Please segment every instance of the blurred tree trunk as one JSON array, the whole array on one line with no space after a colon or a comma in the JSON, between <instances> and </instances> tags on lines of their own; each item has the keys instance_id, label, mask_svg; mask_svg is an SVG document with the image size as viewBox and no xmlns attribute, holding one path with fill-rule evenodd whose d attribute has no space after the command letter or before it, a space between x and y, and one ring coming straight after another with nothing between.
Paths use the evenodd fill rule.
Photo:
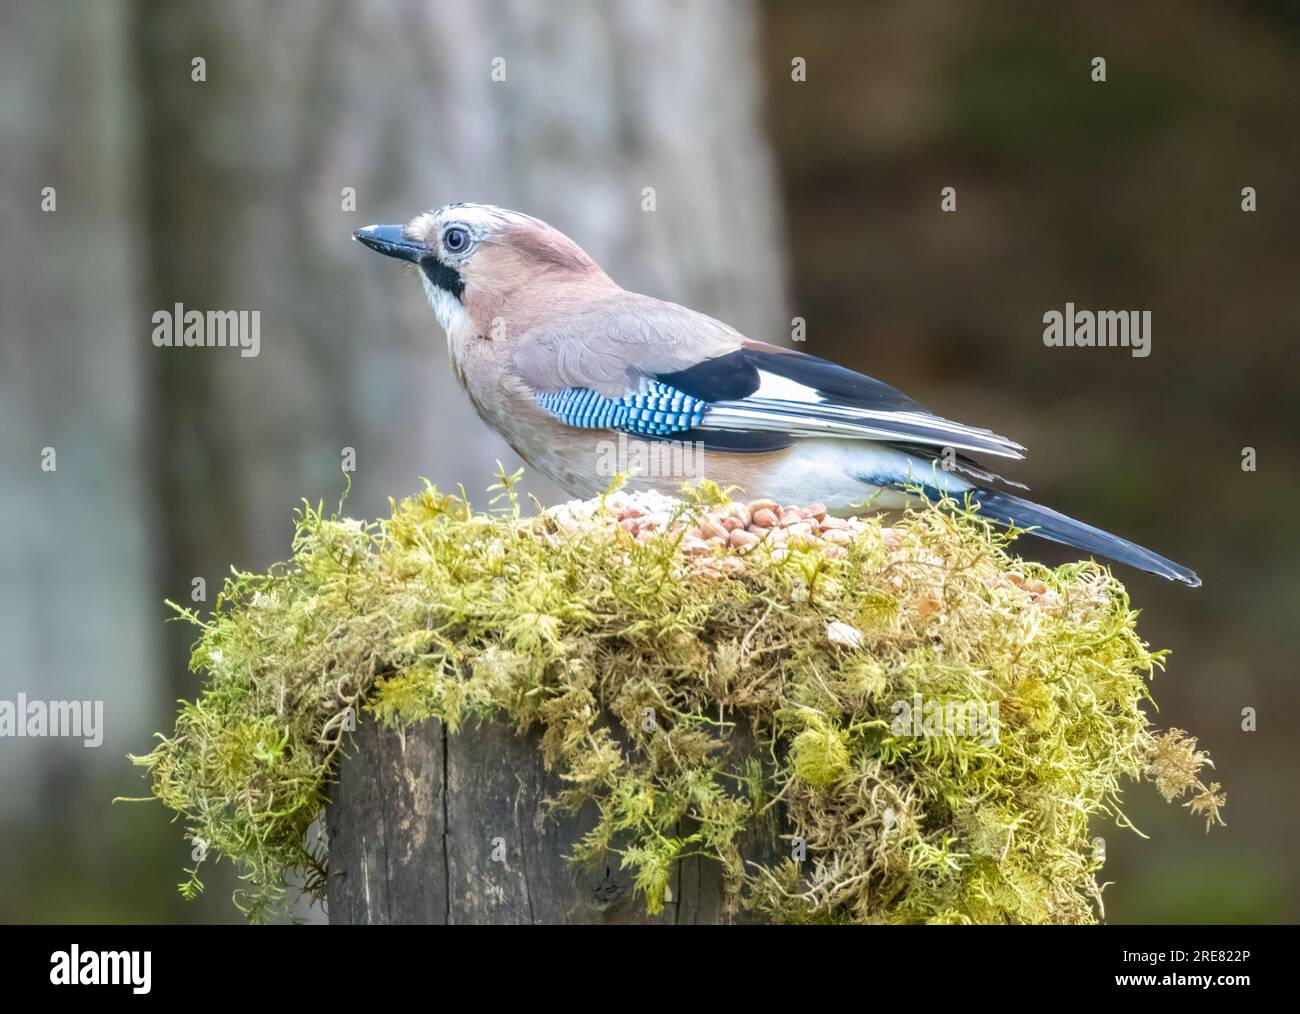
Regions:
<instances>
[{"instance_id":1,"label":"blurred tree trunk","mask_svg":"<svg viewBox=\"0 0 1300 1014\"><path fill-rule=\"evenodd\" d=\"M135 269L139 237L132 223L132 138L119 128L130 107L126 11L113 5L64 5L6 3L0 7L0 133L5 191L0 209L0 439L0 595L0 699L103 700L104 742L88 751L79 740L48 738L5 741L0 772L0 832L8 859L0 871L0 910L16 921L46 918L28 906L50 883L35 885L23 861L31 850L60 881L74 879L73 867L100 862L106 824L85 817L113 794L103 781L87 785L87 769L142 745L138 721L154 722L167 708L152 682L162 609L149 578L147 536L141 517L143 464L139 449L140 368L149 332L140 330ZM105 912L82 907L82 919L108 919Z\"/></svg>"},{"instance_id":2,"label":"blurred tree trunk","mask_svg":"<svg viewBox=\"0 0 1300 1014\"><path fill-rule=\"evenodd\" d=\"M289 513L302 497L338 501L343 448L357 451L348 512L373 516L425 476L479 494L498 459L513 464L513 453L476 419L447 369L445 343L418 284L349 240L354 228L376 221L402 221L443 202L474 200L521 208L571 233L622 283L713 312L758 335L782 333L784 287L770 158L762 132L755 60L756 15L750 3L564 2L374 2L363 5L295 0L270 7L256 3L137 5L135 44L145 154L141 193L150 256L145 288L149 308L261 310L261 355L251 359L223 349L148 349L146 436L162 593L188 602L193 577L206 578L209 604L228 565L259 566L286 553ZM190 632L174 627L169 671L181 675ZM190 80L193 59L206 61L206 82ZM344 188L355 188L357 210L344 210ZM531 485L545 501L557 493L538 480Z\"/></svg>"}]
</instances>

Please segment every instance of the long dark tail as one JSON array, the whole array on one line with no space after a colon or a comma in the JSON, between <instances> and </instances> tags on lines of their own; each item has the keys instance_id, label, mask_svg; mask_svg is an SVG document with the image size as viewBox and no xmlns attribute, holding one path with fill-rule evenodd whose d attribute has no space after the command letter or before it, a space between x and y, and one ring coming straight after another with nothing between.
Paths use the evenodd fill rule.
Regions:
<instances>
[{"instance_id":1,"label":"long dark tail","mask_svg":"<svg viewBox=\"0 0 1300 1014\"><path fill-rule=\"evenodd\" d=\"M1141 546L1047 508L1010 494L982 489L970 492L971 499L978 502L980 515L1001 525L1013 524L1018 528L1034 528L1031 534L1077 548L1194 587L1200 586L1201 580L1194 572Z\"/></svg>"}]
</instances>

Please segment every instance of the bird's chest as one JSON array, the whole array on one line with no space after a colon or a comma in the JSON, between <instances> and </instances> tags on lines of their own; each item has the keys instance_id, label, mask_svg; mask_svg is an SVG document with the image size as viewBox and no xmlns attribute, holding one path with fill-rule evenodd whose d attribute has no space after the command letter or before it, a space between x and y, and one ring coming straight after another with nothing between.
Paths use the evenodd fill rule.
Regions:
<instances>
[{"instance_id":1,"label":"bird's chest","mask_svg":"<svg viewBox=\"0 0 1300 1014\"><path fill-rule=\"evenodd\" d=\"M565 426L541 408L528 388L479 349L466 354L454 367L455 373L475 410L485 423L502 436L529 467L555 482L572 495L591 496L603 491L609 480L598 475L600 441L611 439L608 431L575 429Z\"/></svg>"}]
</instances>

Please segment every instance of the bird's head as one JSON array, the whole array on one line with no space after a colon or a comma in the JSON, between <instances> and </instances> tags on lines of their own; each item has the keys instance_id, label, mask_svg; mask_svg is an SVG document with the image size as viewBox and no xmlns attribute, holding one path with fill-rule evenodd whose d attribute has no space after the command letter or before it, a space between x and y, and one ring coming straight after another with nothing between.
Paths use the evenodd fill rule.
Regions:
<instances>
[{"instance_id":1,"label":"bird's head","mask_svg":"<svg viewBox=\"0 0 1300 1014\"><path fill-rule=\"evenodd\" d=\"M544 316L547 300L563 299L566 290L598 288L612 284L591 258L567 236L543 222L522 213L482 204L454 204L421 214L405 225L372 225L354 232L354 238L375 251L417 265L430 302L450 340L455 341L464 332L488 333L494 320L511 318L516 327L530 322L517 318Z\"/></svg>"}]
</instances>

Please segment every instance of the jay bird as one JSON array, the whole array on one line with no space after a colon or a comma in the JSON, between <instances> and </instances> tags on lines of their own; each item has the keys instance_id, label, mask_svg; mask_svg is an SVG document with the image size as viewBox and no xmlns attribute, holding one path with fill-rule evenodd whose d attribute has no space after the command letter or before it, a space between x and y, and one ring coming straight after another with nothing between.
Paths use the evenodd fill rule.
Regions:
<instances>
[{"instance_id":1,"label":"jay bird","mask_svg":"<svg viewBox=\"0 0 1300 1014\"><path fill-rule=\"evenodd\" d=\"M782 503L823 502L831 512L849 513L864 506L896 510L916 501L919 489L930 500L947 496L977 504L982 517L1192 586L1201 584L1194 572L1136 544L997 488L1010 483L980 466L973 455L1020 459L1023 446L990 431L941 418L885 383L808 354L748 339L726 324L685 307L621 289L576 243L554 228L528 215L487 205L451 204L401 225L372 225L356 232L353 237L377 252L415 264L433 310L447 337L451 367L478 413L522 458L572 495L590 498L607 488L596 464L613 431L636 441L689 441L702 448L703 476ZM637 475L631 486L674 493L681 476Z\"/></svg>"}]
</instances>

